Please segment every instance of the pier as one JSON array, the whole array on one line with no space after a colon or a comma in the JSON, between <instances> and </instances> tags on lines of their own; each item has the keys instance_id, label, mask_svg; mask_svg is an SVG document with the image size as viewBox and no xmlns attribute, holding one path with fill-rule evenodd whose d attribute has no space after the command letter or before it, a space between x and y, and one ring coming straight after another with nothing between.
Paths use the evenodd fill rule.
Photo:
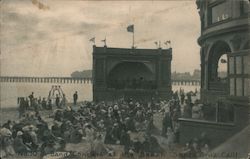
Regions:
<instances>
[{"instance_id":1,"label":"pier","mask_svg":"<svg viewBox=\"0 0 250 159\"><path fill-rule=\"evenodd\" d=\"M187 80L172 79L171 82L172 80L172 85L176 85L189 86L200 86L200 80L193 79Z\"/></svg>"},{"instance_id":2,"label":"pier","mask_svg":"<svg viewBox=\"0 0 250 159\"><path fill-rule=\"evenodd\" d=\"M63 77L29 77L11 76L0 76L0 82L19 83L62 83L79 84L92 84L92 82L93 82L91 77L81 78ZM187 85L194 86L199 86L200 84L200 80L177 80L173 79L172 81L172 85L184 85L189 86Z\"/></svg>"},{"instance_id":3,"label":"pier","mask_svg":"<svg viewBox=\"0 0 250 159\"><path fill-rule=\"evenodd\" d=\"M70 83L75 84L82 83L87 84L92 83L92 78L81 78L63 77L24 77L6 76L0 76L0 82L20 83L22 82L23 83Z\"/></svg>"}]
</instances>

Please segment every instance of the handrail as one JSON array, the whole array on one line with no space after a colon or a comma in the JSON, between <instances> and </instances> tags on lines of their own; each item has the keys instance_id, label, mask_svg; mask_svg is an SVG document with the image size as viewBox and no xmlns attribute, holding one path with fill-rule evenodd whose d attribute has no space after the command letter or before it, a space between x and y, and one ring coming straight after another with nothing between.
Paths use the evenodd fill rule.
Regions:
<instances>
[{"instance_id":1,"label":"handrail","mask_svg":"<svg viewBox=\"0 0 250 159\"><path fill-rule=\"evenodd\" d=\"M192 122L201 123L215 125L222 125L231 126L235 126L235 124L233 123L229 123L221 122L211 121L200 119L186 118L180 118L177 120L181 121Z\"/></svg>"}]
</instances>

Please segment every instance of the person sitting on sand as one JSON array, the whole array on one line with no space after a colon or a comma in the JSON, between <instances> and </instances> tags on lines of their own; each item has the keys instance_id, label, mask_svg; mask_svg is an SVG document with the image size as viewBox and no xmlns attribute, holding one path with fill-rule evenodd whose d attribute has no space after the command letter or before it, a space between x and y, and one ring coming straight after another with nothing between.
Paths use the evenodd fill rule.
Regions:
<instances>
[{"instance_id":1,"label":"person sitting on sand","mask_svg":"<svg viewBox=\"0 0 250 159\"><path fill-rule=\"evenodd\" d=\"M62 136L60 127L58 122L56 121L55 120L53 127L52 125L51 130L54 136L58 137Z\"/></svg>"},{"instance_id":2,"label":"person sitting on sand","mask_svg":"<svg viewBox=\"0 0 250 159\"><path fill-rule=\"evenodd\" d=\"M6 128L10 130L11 130L12 126L12 122L13 121L9 120L5 123L4 123L2 127Z\"/></svg>"},{"instance_id":3,"label":"person sitting on sand","mask_svg":"<svg viewBox=\"0 0 250 159\"><path fill-rule=\"evenodd\" d=\"M22 131L18 131L17 134L16 139L15 137L14 142L13 146L14 144L14 149L17 154L25 154L31 151L31 149L24 144L23 139L22 137L23 133Z\"/></svg>"},{"instance_id":4,"label":"person sitting on sand","mask_svg":"<svg viewBox=\"0 0 250 159\"><path fill-rule=\"evenodd\" d=\"M102 139L102 135L100 134L98 134L96 138L93 142L93 155L98 156L102 156L108 153L106 148L104 144Z\"/></svg>"},{"instance_id":5,"label":"person sitting on sand","mask_svg":"<svg viewBox=\"0 0 250 159\"><path fill-rule=\"evenodd\" d=\"M1 148L4 152L4 153L8 158L8 156L12 156L16 153L15 152L13 148L13 142L12 133L9 129L5 128L2 128L1 131Z\"/></svg>"},{"instance_id":6,"label":"person sitting on sand","mask_svg":"<svg viewBox=\"0 0 250 159\"><path fill-rule=\"evenodd\" d=\"M32 134L31 132L30 134L30 130L29 126L25 126L24 128L23 126L23 133L24 131L23 136L23 143L33 151L37 151L35 150L39 147L38 146L35 142L36 142L35 139L34 135L33 137Z\"/></svg>"}]
</instances>

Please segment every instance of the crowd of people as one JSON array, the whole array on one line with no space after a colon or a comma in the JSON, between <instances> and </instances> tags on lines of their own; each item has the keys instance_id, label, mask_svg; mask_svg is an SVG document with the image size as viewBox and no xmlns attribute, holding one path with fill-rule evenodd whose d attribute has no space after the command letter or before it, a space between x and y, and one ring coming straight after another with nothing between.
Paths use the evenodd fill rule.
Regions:
<instances>
[{"instance_id":1,"label":"crowd of people","mask_svg":"<svg viewBox=\"0 0 250 159\"><path fill-rule=\"evenodd\" d=\"M177 91L173 93L173 98L169 102L168 107L169 111L165 111L165 116L163 119L162 132L163 136L171 127L173 131L174 130L175 141L179 143L179 137L180 133L179 126L179 118L187 118L207 120L211 115L211 109L208 104L203 104L197 99L193 100L192 96L196 97L198 92L196 89L195 92L190 91L190 92L185 93L184 90L180 89L180 91ZM210 140L205 132L203 132L198 136L190 140L183 149L183 150L179 155L180 158L194 158L203 157L209 152L211 144Z\"/></svg>"},{"instance_id":2,"label":"crowd of people","mask_svg":"<svg viewBox=\"0 0 250 159\"><path fill-rule=\"evenodd\" d=\"M118 89L156 89L156 85L155 81L151 80L147 80L142 77L141 77L137 79L136 78L130 79L131 78L123 79L111 79L109 83L108 82L108 87L111 88L120 90Z\"/></svg>"},{"instance_id":3,"label":"crowd of people","mask_svg":"<svg viewBox=\"0 0 250 159\"><path fill-rule=\"evenodd\" d=\"M20 97L18 98L19 110L19 114L20 118L26 111L33 111L37 112L40 110L52 110L52 106L54 105L58 108L63 108L66 106L67 100L65 94L62 94L61 98L57 93L55 97L56 98L44 98L46 97L40 98L42 97L36 98L34 96L34 92L32 92L28 97L24 98L25 97ZM77 98L77 91L74 96L74 100L76 104Z\"/></svg>"},{"instance_id":4,"label":"crowd of people","mask_svg":"<svg viewBox=\"0 0 250 159\"><path fill-rule=\"evenodd\" d=\"M215 101L215 103L201 103L200 100L196 99L197 100L192 101L192 96L196 96L197 92L198 91L185 93L181 89L179 92L175 92L174 95L175 97L179 97L180 98L180 102L183 107L183 112L182 117L185 118L190 118L194 119L211 121L224 122L233 122L234 115L233 110L233 106L225 101Z\"/></svg>"},{"instance_id":5,"label":"crowd of people","mask_svg":"<svg viewBox=\"0 0 250 159\"><path fill-rule=\"evenodd\" d=\"M23 104L30 109L24 109L24 111L20 111L20 119L16 121L9 121L3 124L0 131L1 153L1 157L11 156L15 154L25 154L35 152L43 156L59 151L68 151L66 145L70 143L76 144L83 143L88 147L85 154L93 156L104 155L114 155L114 150L106 145L119 145L123 146L123 155L130 157L136 154L140 156L158 156L163 155L164 151L157 137L159 135L163 136L166 140L167 150L172 151L175 144L179 142L180 128L178 118L184 116L187 110L182 111L181 98L181 94L174 93L172 99L168 101L155 99L153 98L150 102L140 103L133 99L121 99L111 102L101 102L97 103L91 102L87 102L77 103L77 92L73 95L74 101L73 105L68 104L58 107L56 103L53 109L53 113L48 116L53 120L50 120L40 114L43 109L33 109L35 103L34 92L29 96L30 104ZM204 149L204 146L209 147L209 143L202 140L196 142L199 148L195 147L194 139L188 146L198 150ZM154 123L154 114L164 114L162 121L162 130L159 130ZM192 104L192 100L187 93L184 98L186 103ZM20 107L23 107L22 102L20 102ZM200 144L204 142L206 144Z\"/></svg>"}]
</instances>

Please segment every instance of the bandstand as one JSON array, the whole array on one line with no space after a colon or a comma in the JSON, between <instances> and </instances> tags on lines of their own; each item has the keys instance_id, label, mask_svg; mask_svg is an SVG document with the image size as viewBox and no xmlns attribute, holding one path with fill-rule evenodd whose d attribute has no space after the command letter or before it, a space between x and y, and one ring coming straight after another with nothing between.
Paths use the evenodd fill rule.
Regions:
<instances>
[{"instance_id":1,"label":"bandstand","mask_svg":"<svg viewBox=\"0 0 250 159\"><path fill-rule=\"evenodd\" d=\"M119 98L132 98L140 100L145 100L153 98L151 97L169 98L171 94L171 68L172 52L172 48L168 49L148 49L126 48L110 48L106 46L100 47L93 46L93 97L94 101L109 100L115 100Z\"/></svg>"}]
</instances>

